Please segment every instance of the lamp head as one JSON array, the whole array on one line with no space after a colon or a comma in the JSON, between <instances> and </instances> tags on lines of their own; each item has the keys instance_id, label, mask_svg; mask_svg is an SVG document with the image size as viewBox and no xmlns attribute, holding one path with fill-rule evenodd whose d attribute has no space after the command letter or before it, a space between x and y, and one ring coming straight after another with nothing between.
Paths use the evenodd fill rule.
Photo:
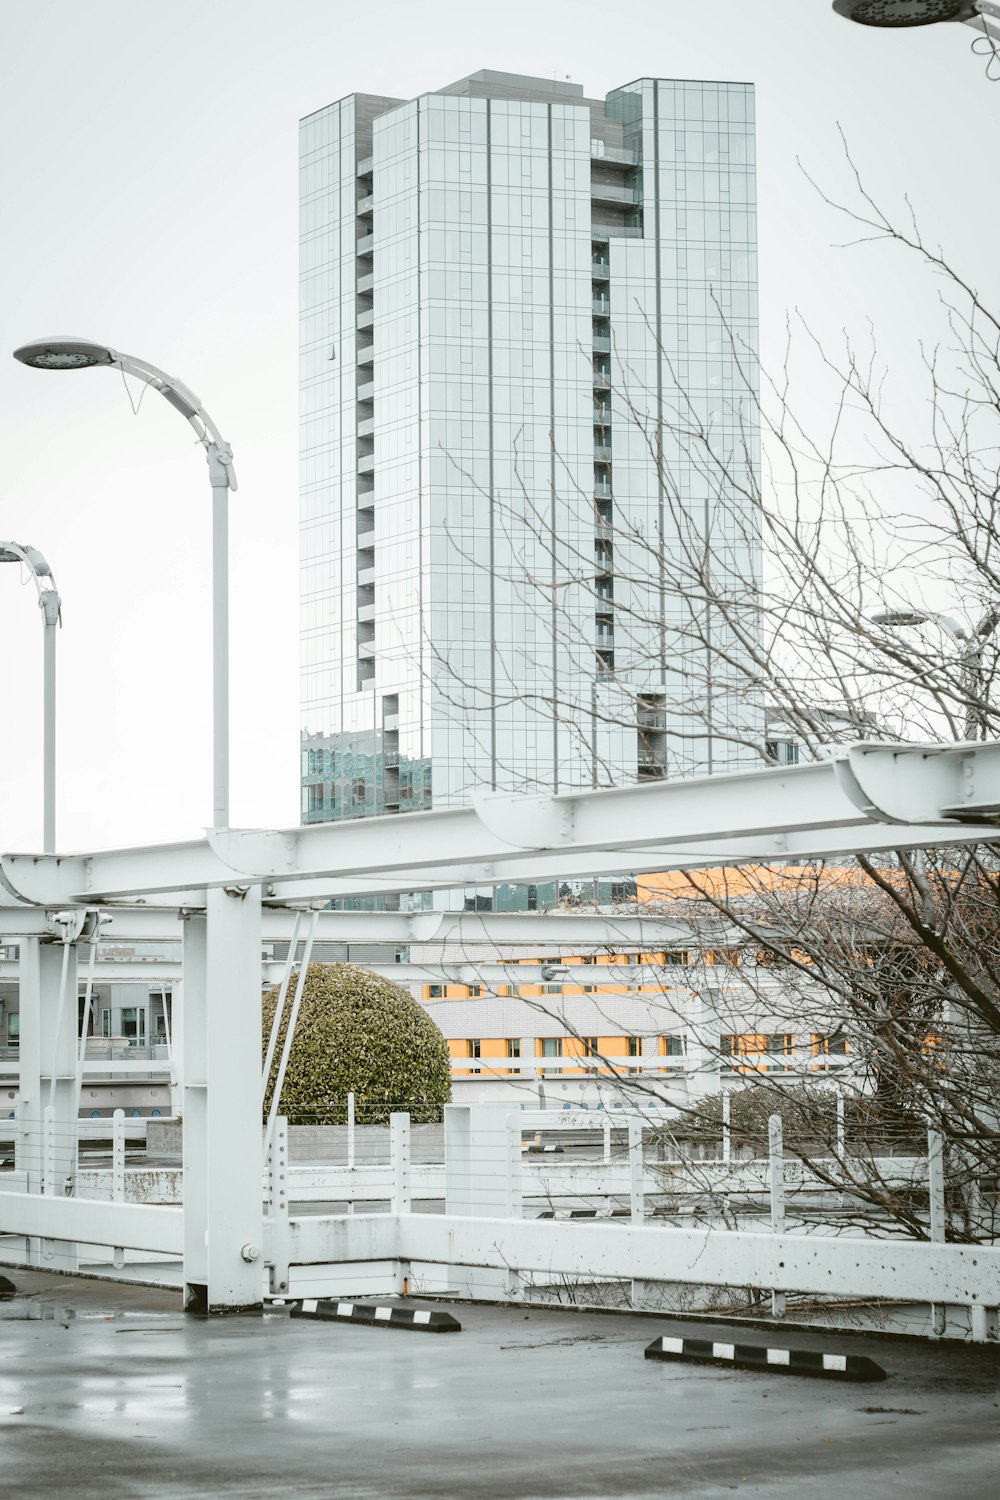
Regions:
<instances>
[{"instance_id":1,"label":"lamp head","mask_svg":"<svg viewBox=\"0 0 1000 1500\"><path fill-rule=\"evenodd\" d=\"M925 623L931 618L926 612L912 609L887 609L872 614L870 618L873 623L892 628L899 627L913 626Z\"/></svg>"},{"instance_id":2,"label":"lamp head","mask_svg":"<svg viewBox=\"0 0 1000 1500\"><path fill-rule=\"evenodd\" d=\"M836 13L860 24L884 28L899 28L921 26L946 21L964 21L973 19L979 14L974 0L833 0L833 8Z\"/></svg>"},{"instance_id":3,"label":"lamp head","mask_svg":"<svg viewBox=\"0 0 1000 1500\"><path fill-rule=\"evenodd\" d=\"M63 336L37 340L16 349L13 354L17 360L34 368L48 370L69 370L114 364L116 356L111 349L88 340Z\"/></svg>"}]
</instances>

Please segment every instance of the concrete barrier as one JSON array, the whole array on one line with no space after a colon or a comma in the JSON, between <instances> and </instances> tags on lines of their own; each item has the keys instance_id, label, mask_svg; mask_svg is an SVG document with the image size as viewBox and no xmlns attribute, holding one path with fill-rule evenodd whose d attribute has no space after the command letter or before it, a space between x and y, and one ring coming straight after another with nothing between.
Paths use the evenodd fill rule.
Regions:
<instances>
[{"instance_id":1,"label":"concrete barrier","mask_svg":"<svg viewBox=\"0 0 1000 1500\"><path fill-rule=\"evenodd\" d=\"M834 1353L828 1353L778 1346L723 1342L704 1339L663 1336L654 1340L645 1350L645 1359L724 1364L736 1368L863 1382L883 1381L887 1378L886 1371L869 1357Z\"/></svg>"},{"instance_id":2,"label":"concrete barrier","mask_svg":"<svg viewBox=\"0 0 1000 1500\"><path fill-rule=\"evenodd\" d=\"M324 1321L340 1321L371 1326L412 1330L433 1333L461 1332L461 1324L448 1312L321 1299L304 1299L292 1306L290 1316L294 1318L304 1317Z\"/></svg>"}]
</instances>

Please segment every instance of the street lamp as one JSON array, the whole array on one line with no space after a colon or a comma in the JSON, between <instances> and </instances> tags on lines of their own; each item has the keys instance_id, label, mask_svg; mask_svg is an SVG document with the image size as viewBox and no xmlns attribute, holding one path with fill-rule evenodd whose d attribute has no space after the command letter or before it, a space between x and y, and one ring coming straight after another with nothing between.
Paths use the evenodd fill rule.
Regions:
<instances>
[{"instance_id":1,"label":"street lamp","mask_svg":"<svg viewBox=\"0 0 1000 1500\"><path fill-rule=\"evenodd\" d=\"M981 705L985 687L982 670L983 643L995 630L1000 620L1000 605L987 609L971 634L965 626L948 614L909 608L887 609L871 614L871 622L892 629L934 623L960 647L958 658L964 690L967 696L965 731L967 739L986 739L986 725Z\"/></svg>"},{"instance_id":2,"label":"street lamp","mask_svg":"<svg viewBox=\"0 0 1000 1500\"><path fill-rule=\"evenodd\" d=\"M43 699L43 853L55 853L55 767L56 763L55 740L56 706L55 687L56 665L55 634L57 624L61 623L61 601L49 564L36 548L10 541L0 542L0 563L15 563L26 566L34 580L43 619L44 638Z\"/></svg>"},{"instance_id":3,"label":"street lamp","mask_svg":"<svg viewBox=\"0 0 1000 1500\"><path fill-rule=\"evenodd\" d=\"M898 29L929 25L941 22L958 22L970 25L995 41L1000 41L1000 29L992 23L1000 18L1000 4L995 0L833 0L833 8L836 13L859 24L886 29Z\"/></svg>"},{"instance_id":4,"label":"street lamp","mask_svg":"<svg viewBox=\"0 0 1000 1500\"><path fill-rule=\"evenodd\" d=\"M74 337L40 339L15 349L14 358L35 369L63 371L105 366L133 375L156 390L189 421L206 453L213 499L213 823L215 828L229 827L228 561L228 492L237 490L232 451L194 393L180 381L146 361L91 341Z\"/></svg>"}]
</instances>

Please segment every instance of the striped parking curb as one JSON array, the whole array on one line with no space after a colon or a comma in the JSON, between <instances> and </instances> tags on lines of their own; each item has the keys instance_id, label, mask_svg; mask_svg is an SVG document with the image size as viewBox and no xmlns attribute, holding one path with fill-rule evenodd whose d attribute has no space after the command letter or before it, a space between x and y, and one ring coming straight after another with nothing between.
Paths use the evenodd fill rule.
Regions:
<instances>
[{"instance_id":1,"label":"striped parking curb","mask_svg":"<svg viewBox=\"0 0 1000 1500\"><path fill-rule=\"evenodd\" d=\"M645 1359L688 1360L696 1362L724 1362L732 1367L864 1382L880 1381L887 1378L886 1372L869 1357L740 1343L728 1343L696 1338L660 1337L645 1348Z\"/></svg>"},{"instance_id":2,"label":"striped parking curb","mask_svg":"<svg viewBox=\"0 0 1000 1500\"><path fill-rule=\"evenodd\" d=\"M303 1299L291 1307L290 1315L293 1319L302 1317L326 1321L337 1321L434 1333L447 1333L461 1331L461 1324L450 1314L446 1312L321 1299Z\"/></svg>"}]
</instances>

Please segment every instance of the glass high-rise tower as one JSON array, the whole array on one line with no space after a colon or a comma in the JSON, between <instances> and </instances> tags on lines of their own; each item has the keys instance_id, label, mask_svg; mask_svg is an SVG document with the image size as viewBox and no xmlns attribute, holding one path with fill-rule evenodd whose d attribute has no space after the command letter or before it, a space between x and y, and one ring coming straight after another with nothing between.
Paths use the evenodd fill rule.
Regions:
<instances>
[{"instance_id":1,"label":"glass high-rise tower","mask_svg":"<svg viewBox=\"0 0 1000 1500\"><path fill-rule=\"evenodd\" d=\"M758 704L716 665L741 651L732 608L752 633L760 566L752 500L757 487L755 203L753 89L745 84L640 79L594 101L576 84L484 71L411 101L352 94L301 122L301 486L303 653L302 817L307 822L459 804L478 788L548 791L737 767L761 717ZM692 453L692 433L707 432L725 461L715 473ZM715 586L736 602L726 613L711 605Z\"/></svg>"}]
</instances>

